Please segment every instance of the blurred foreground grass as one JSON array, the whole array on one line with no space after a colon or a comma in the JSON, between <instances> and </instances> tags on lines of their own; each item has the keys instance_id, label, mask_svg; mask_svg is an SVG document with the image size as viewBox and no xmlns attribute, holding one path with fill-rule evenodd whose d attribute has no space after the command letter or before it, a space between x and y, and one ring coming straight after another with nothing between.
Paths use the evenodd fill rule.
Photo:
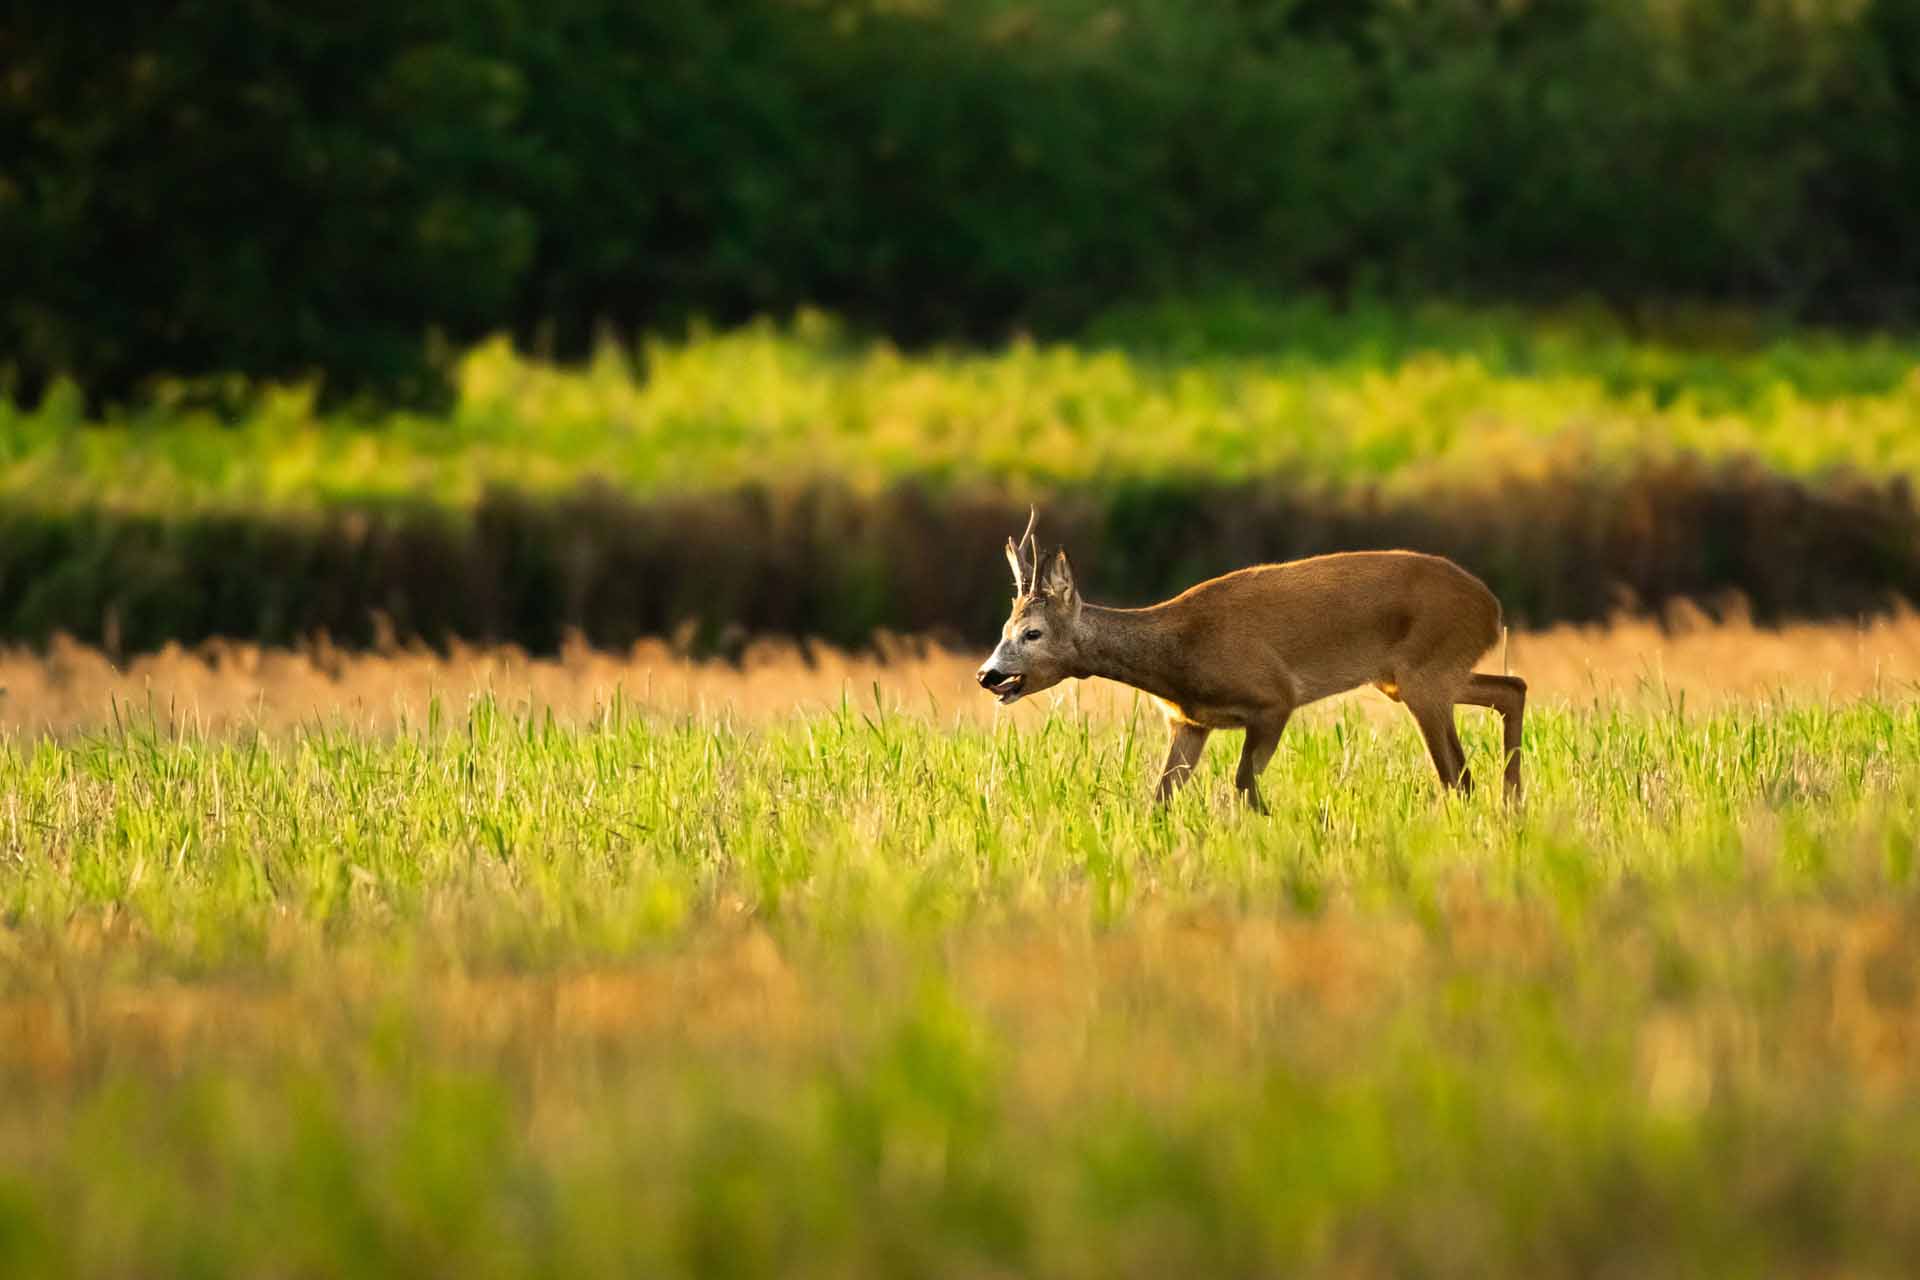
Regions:
<instances>
[{"instance_id":1,"label":"blurred foreground grass","mask_svg":"<svg viewBox=\"0 0 1920 1280\"><path fill-rule=\"evenodd\" d=\"M563 370L488 343L458 362L456 402L444 416L318 414L310 389L258 390L237 424L185 407L184 389L161 387L144 410L91 421L76 388L60 385L34 407L0 405L0 497L41 511L93 506L173 514L199 509L297 510L345 504L425 503L467 508L490 488L549 494L595 478L633 495L825 481L864 489L901 481L1043 490L1184 477L1227 482L1275 474L1305 488L1339 490L1377 485L1399 496L1482 483L1491 476L1584 472L1690 455L1714 461L1746 456L1791 477L1818 477L1844 468L1876 477L1920 472L1920 349L1910 340L1779 331L1736 319L1671 321L1667 337L1639 336L1603 314L1364 306L1347 309L1226 300L1117 311L1070 346L1017 342L997 351L903 353L885 344L856 341L822 315L623 348L609 343L590 367Z\"/></svg>"},{"instance_id":2,"label":"blurred foreground grass","mask_svg":"<svg viewBox=\"0 0 1920 1280\"><path fill-rule=\"evenodd\" d=\"M1920 918L1913 893L1920 712L1904 700L1537 710L1529 717L1529 808L1439 800L1413 730L1343 711L1295 727L1267 776L1270 820L1231 807L1225 744L1167 814L1144 804L1159 726L1052 715L958 728L868 705L749 727L619 707L573 729L486 702L378 737L319 721L291 734L205 738L132 726L61 743L12 739L0 753L6 874L0 881L0 1266L8 1274L1167 1274L1899 1274L1920 1247ZM1493 725L1461 714L1476 773L1492 777Z\"/></svg>"}]
</instances>

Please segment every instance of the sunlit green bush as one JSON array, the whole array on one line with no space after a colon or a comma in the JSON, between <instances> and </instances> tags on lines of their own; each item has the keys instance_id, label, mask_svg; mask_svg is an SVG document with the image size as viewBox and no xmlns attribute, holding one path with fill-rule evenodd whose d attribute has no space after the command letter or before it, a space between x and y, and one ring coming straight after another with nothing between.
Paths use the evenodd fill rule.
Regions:
<instances>
[{"instance_id":1,"label":"sunlit green bush","mask_svg":"<svg viewBox=\"0 0 1920 1280\"><path fill-rule=\"evenodd\" d=\"M1785 475L1815 479L1842 469L1879 477L1920 473L1920 348L1909 341L1758 331L1733 319L1676 340L1636 339L1599 314L1222 304L1116 313L1081 344L1017 342L1000 349L905 353L889 344L854 340L825 316L602 349L586 368L529 360L498 339L459 361L454 405L443 415L322 413L308 390L268 390L239 424L162 402L133 416L88 420L70 389L56 388L34 407L0 407L0 495L38 509L90 504L173 513L198 508L309 510L349 503L468 505L491 488L548 494L594 478L629 496L822 482L861 491L903 480L1024 492L1181 477L1222 483L1271 478L1311 491L1368 488L1402 496L1573 467L1607 470L1650 461L1752 459Z\"/></svg>"}]
</instances>

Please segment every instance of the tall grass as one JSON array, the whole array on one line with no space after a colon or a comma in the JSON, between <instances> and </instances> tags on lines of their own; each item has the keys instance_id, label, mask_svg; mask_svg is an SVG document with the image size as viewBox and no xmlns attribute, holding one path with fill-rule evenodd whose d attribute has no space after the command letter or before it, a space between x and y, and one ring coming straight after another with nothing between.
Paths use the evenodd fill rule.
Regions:
<instances>
[{"instance_id":1,"label":"tall grass","mask_svg":"<svg viewBox=\"0 0 1920 1280\"><path fill-rule=\"evenodd\" d=\"M795 488L814 481L867 490L902 480L1032 491L1186 477L1224 483L1274 475L1305 489L1381 488L1390 498L1477 484L1490 475L1618 468L1686 456L1754 459L1789 476L1816 477L1844 468L1884 477L1920 471L1920 384L1912 342L1773 332L1732 321L1702 322L1667 341L1636 337L1600 315L1359 307L1339 314L1319 306L1219 302L1114 313L1077 345L1017 343L993 352L907 352L850 338L824 316L602 350L589 368L558 368L516 355L503 341L482 345L459 362L456 403L445 416L320 414L306 389L267 390L237 425L160 398L136 415L89 421L74 388L56 388L37 405L0 407L0 496L39 509L105 504L118 511L299 510L344 504L427 503L466 508L489 488L548 494L592 477L639 496L746 485Z\"/></svg>"},{"instance_id":2,"label":"tall grass","mask_svg":"<svg viewBox=\"0 0 1920 1280\"><path fill-rule=\"evenodd\" d=\"M1914 877L1920 714L1900 701L1537 709L1529 719L1528 807L1440 799L1412 730L1339 712L1293 728L1265 781L1271 819L1234 809L1224 744L1167 812L1144 803L1161 731L1146 719L1091 723L1064 707L972 728L849 693L837 710L753 727L615 705L577 729L484 699L376 737L324 720L292 734L201 737L134 719L90 738L5 744L0 956L0 1256L9 1272L838 1274L1391 1273L1894 1273L1919 1245L1911 1150L1920 1133ZM1461 716L1476 772L1493 777L1494 725Z\"/></svg>"}]
</instances>

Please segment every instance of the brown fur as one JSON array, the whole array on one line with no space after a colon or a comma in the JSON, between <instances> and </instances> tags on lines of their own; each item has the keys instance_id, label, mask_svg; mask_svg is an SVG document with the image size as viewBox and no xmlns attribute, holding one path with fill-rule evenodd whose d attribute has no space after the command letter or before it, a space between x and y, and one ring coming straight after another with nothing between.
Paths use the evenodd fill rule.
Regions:
<instances>
[{"instance_id":1,"label":"brown fur","mask_svg":"<svg viewBox=\"0 0 1920 1280\"><path fill-rule=\"evenodd\" d=\"M1256 783L1295 708L1370 683L1405 705L1419 727L1444 787L1471 790L1471 778L1452 717L1455 704L1490 707L1504 717L1505 790L1512 799L1521 795L1520 748L1526 685L1518 677L1475 674L1473 667L1501 635L1501 606L1483 582L1446 558L1407 551L1342 553L1244 569L1199 584L1171 600L1141 609L1104 608L1081 601L1064 551L1055 552L1042 574L1032 553L1031 526L1020 548L1010 550L1019 591L1001 642L976 678L1008 702L1068 678L1102 676L1145 691L1163 707L1172 736L1156 794L1162 801L1187 779L1211 731L1229 729L1246 731L1235 785L1256 810L1266 811Z\"/></svg>"}]
</instances>

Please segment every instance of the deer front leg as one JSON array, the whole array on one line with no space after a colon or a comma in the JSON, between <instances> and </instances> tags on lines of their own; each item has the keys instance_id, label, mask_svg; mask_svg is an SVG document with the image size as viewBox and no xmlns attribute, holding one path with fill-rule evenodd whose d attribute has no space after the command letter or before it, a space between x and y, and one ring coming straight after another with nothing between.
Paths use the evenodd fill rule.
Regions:
<instances>
[{"instance_id":1,"label":"deer front leg","mask_svg":"<svg viewBox=\"0 0 1920 1280\"><path fill-rule=\"evenodd\" d=\"M1196 766L1211 731L1204 727L1188 723L1176 722L1171 724L1171 733L1168 757L1158 780L1155 795L1156 803L1165 803L1177 789L1187 781Z\"/></svg>"},{"instance_id":2,"label":"deer front leg","mask_svg":"<svg viewBox=\"0 0 1920 1280\"><path fill-rule=\"evenodd\" d=\"M1269 810L1257 786L1258 778L1270 761L1290 716L1290 711L1282 710L1273 715L1250 723L1246 729L1242 752L1235 780L1236 787L1241 791L1250 807L1257 813L1266 814Z\"/></svg>"}]
</instances>

